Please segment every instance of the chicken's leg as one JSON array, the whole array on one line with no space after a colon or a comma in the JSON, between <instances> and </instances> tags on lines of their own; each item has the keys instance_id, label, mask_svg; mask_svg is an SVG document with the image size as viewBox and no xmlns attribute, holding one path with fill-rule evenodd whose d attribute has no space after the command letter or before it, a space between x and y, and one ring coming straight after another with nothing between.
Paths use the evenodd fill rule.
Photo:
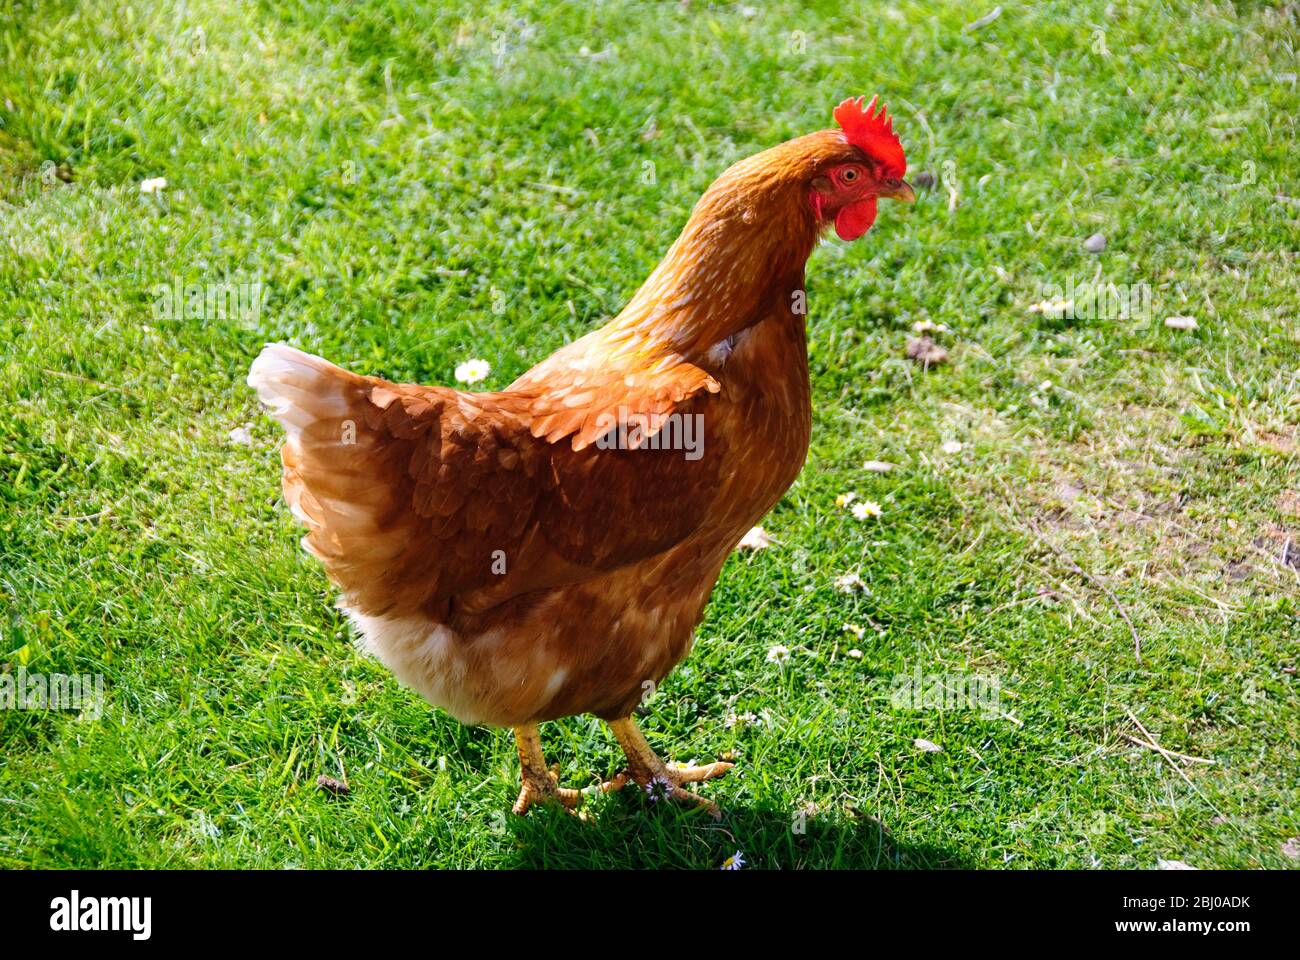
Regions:
<instances>
[{"instance_id":1,"label":"chicken's leg","mask_svg":"<svg viewBox=\"0 0 1300 960\"><path fill-rule=\"evenodd\" d=\"M627 757L629 767L603 786L606 791L620 790L631 779L641 786L652 799L671 798L705 807L716 819L721 815L716 803L684 789L683 784L707 780L722 776L735 765L728 762L716 762L701 766L665 764L653 751L632 718L628 717L608 724Z\"/></svg>"},{"instance_id":2,"label":"chicken's leg","mask_svg":"<svg viewBox=\"0 0 1300 960\"><path fill-rule=\"evenodd\" d=\"M559 804L570 810L580 805L584 799L580 790L558 787L558 774L546 766L537 724L531 723L514 728L521 766L522 788L513 809L514 814L525 814L531 806L538 803Z\"/></svg>"}]
</instances>

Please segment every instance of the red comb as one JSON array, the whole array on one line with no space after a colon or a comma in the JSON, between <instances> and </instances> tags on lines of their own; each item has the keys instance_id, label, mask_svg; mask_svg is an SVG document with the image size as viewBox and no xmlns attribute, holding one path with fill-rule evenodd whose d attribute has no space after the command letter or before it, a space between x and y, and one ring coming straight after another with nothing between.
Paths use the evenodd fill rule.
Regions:
<instances>
[{"instance_id":1,"label":"red comb","mask_svg":"<svg viewBox=\"0 0 1300 960\"><path fill-rule=\"evenodd\" d=\"M848 142L862 150L881 164L881 173L888 178L902 178L906 171L906 159L899 139L892 129L892 120L888 115L885 107L881 106L879 113L874 113L878 97L874 95L870 102L863 106L864 97L844 99L834 110L833 117L842 130Z\"/></svg>"}]
</instances>

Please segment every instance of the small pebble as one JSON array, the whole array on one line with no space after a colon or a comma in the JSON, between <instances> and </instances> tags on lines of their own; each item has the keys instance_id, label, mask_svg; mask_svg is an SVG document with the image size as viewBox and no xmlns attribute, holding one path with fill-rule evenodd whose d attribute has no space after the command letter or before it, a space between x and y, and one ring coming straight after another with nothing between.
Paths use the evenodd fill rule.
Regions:
<instances>
[{"instance_id":1,"label":"small pebble","mask_svg":"<svg viewBox=\"0 0 1300 960\"><path fill-rule=\"evenodd\" d=\"M319 775L316 782L318 787L336 795L346 795L350 793L350 788L346 782L337 779L326 775Z\"/></svg>"},{"instance_id":2,"label":"small pebble","mask_svg":"<svg viewBox=\"0 0 1300 960\"><path fill-rule=\"evenodd\" d=\"M906 356L910 359L927 367L935 366L945 363L948 359L947 351L936 344L934 340L927 336L919 336L909 340L906 347Z\"/></svg>"},{"instance_id":3,"label":"small pebble","mask_svg":"<svg viewBox=\"0 0 1300 960\"><path fill-rule=\"evenodd\" d=\"M1106 237L1100 233L1095 233L1087 238L1084 242L1084 247L1087 252L1092 253L1100 253L1106 248Z\"/></svg>"}]
</instances>

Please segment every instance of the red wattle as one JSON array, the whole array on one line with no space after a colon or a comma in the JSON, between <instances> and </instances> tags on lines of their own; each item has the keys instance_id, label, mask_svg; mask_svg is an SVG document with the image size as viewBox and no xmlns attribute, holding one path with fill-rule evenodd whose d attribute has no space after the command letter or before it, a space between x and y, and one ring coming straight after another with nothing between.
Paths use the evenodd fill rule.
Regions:
<instances>
[{"instance_id":1,"label":"red wattle","mask_svg":"<svg viewBox=\"0 0 1300 960\"><path fill-rule=\"evenodd\" d=\"M836 214L835 221L836 232L841 240L850 241L857 239L869 230L877 216L877 201L875 197L870 197L844 207Z\"/></svg>"}]
</instances>

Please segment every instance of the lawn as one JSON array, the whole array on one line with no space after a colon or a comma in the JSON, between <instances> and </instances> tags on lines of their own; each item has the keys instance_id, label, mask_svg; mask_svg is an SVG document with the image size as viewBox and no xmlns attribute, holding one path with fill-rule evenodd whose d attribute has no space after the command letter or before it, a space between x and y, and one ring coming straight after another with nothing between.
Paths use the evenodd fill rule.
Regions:
<instances>
[{"instance_id":1,"label":"lawn","mask_svg":"<svg viewBox=\"0 0 1300 960\"><path fill-rule=\"evenodd\" d=\"M1300 473L1298 21L1295 5L1134 2L920 4L488 3L15 0L0 20L0 674L103 674L104 711L0 711L0 867L717 867L738 849L754 868L1017 868L1296 867L1300 861ZM824 242L807 270L815 435L803 475L763 524L774 543L729 559L689 657L651 699L640 722L652 744L676 760L735 758L735 771L700 788L724 807L721 822L626 792L592 800L584 820L545 810L511 818L518 766L509 732L460 726L355 650L326 580L279 497L278 426L262 414L243 377L263 343L280 339L366 373L441 384L470 356L489 362L491 390L618 311L670 244L700 193L733 160L827 124L839 98L877 91L889 104L920 187L915 207L883 203L878 225L858 243ZM543 726L544 744L570 786L612 774L620 755L601 723L581 716ZM1057 316L1068 286L1095 281L1134 295L1141 309ZM161 291L227 284L257 299L245 310L180 309ZM927 369L904 356L917 331L929 331L949 360ZM970 694L941 704L899 696L916 677ZM880 516L857 519L846 494L879 503ZM347 796L318 788L321 774L347 781Z\"/></svg>"}]
</instances>

